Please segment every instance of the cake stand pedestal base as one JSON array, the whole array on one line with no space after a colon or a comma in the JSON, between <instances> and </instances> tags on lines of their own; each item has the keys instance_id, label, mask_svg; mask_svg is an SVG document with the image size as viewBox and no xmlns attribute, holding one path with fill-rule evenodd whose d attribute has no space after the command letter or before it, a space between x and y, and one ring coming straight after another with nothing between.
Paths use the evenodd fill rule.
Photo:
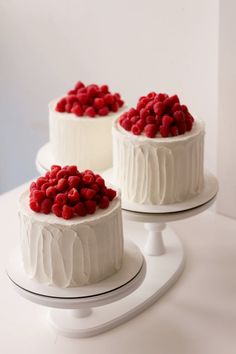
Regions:
<instances>
[{"instance_id":1,"label":"cake stand pedestal base","mask_svg":"<svg viewBox=\"0 0 236 354\"><path fill-rule=\"evenodd\" d=\"M125 225L125 237L133 240L133 242L125 241L125 249L127 252L127 243L129 252L134 255L128 258L123 267L126 271L119 276L116 275L119 285L129 268L134 269L135 260L139 260L137 267L137 275L127 282L127 276L124 284L117 288L109 289L109 283L114 283L111 276L110 281L106 283L106 292L99 282L97 287L93 286L92 293L96 291L96 295L79 297L79 291L75 288L60 289L38 284L32 284L24 273L22 273L19 267L19 259L13 255L12 260L7 268L7 273L16 291L22 296L35 303L49 307L48 321L52 328L59 334L70 337L77 338L93 336L102 333L119 325L131 319L150 306L172 286L178 278L183 269L184 261L184 252L181 243L176 235L170 230L165 235L165 254L159 257L155 256L144 255L141 258L143 263L140 270L140 252L138 247L133 243L137 235L139 240L145 240L146 230L139 227L139 236L133 229L134 224ZM82 289L84 295L88 291ZM143 249L141 243L139 248Z\"/></svg>"}]
</instances>

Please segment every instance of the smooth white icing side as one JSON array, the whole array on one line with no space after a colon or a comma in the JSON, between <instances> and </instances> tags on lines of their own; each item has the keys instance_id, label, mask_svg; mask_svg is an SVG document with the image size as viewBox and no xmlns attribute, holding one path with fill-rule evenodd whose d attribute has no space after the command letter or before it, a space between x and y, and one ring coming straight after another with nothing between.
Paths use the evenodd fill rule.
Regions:
<instances>
[{"instance_id":1,"label":"smooth white icing side","mask_svg":"<svg viewBox=\"0 0 236 354\"><path fill-rule=\"evenodd\" d=\"M49 134L52 153L56 164L63 165L71 165L71 164L79 166L80 170L91 169L96 171L100 171L111 167L112 163L112 136L111 134L112 124L117 117L124 111L124 106L116 113L111 113L104 117L99 116L94 118L86 117L78 117L72 113L62 113L55 111L55 107L59 99L52 101L49 105Z\"/></svg>"},{"instance_id":2,"label":"smooth white icing side","mask_svg":"<svg viewBox=\"0 0 236 354\"><path fill-rule=\"evenodd\" d=\"M175 137L163 138L159 137L151 139L143 135L136 136L131 133L124 130L116 120L112 128L113 138L113 169L114 179L116 183L121 189L123 199L130 202L145 204L167 204L179 202L186 200L200 193L203 187L204 179L204 169L203 165L204 155L204 124L199 121L194 123L193 128L190 132Z\"/></svg>"},{"instance_id":3,"label":"smooth white icing side","mask_svg":"<svg viewBox=\"0 0 236 354\"><path fill-rule=\"evenodd\" d=\"M26 191L20 198L20 204L19 213L21 229L21 246L23 262L25 270L29 277L43 283L61 287L70 287L81 286L98 282L114 273L120 269L122 263L123 253L123 233L120 202L118 198L114 199L110 204L109 208L104 210L98 209L94 215L83 217L77 217L67 220L59 218L52 214L47 215L33 212L28 205L29 195Z\"/></svg>"}]
</instances>

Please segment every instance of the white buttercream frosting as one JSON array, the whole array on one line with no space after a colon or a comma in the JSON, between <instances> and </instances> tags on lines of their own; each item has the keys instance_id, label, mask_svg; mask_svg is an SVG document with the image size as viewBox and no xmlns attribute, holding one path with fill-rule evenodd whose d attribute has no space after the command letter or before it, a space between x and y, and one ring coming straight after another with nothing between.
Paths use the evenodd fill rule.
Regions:
<instances>
[{"instance_id":1,"label":"white buttercream frosting","mask_svg":"<svg viewBox=\"0 0 236 354\"><path fill-rule=\"evenodd\" d=\"M149 138L144 135L137 136L123 129L117 121L113 125L113 172L116 183L121 189L122 193L122 197L125 201L146 204L167 204L179 202L186 200L200 193L203 187L204 180L203 175L204 171L203 167L204 155L204 124L200 121L194 123L192 130L176 137L160 138L162 137Z\"/></svg>"},{"instance_id":2,"label":"white buttercream frosting","mask_svg":"<svg viewBox=\"0 0 236 354\"><path fill-rule=\"evenodd\" d=\"M21 246L23 262L25 270L29 277L40 282L61 287L72 287L85 285L98 282L114 273L120 269L122 263L123 253L123 234L120 203L119 198L115 198L110 204L109 209L97 209L96 213L92 215L84 217L75 217L69 220L65 220L57 217L52 213L47 215L33 212L28 206L29 200L29 195L26 191L20 198L20 204L19 213L21 229Z\"/></svg>"},{"instance_id":3,"label":"white buttercream frosting","mask_svg":"<svg viewBox=\"0 0 236 354\"><path fill-rule=\"evenodd\" d=\"M111 167L112 163L112 136L111 134L112 124L117 117L124 111L124 107L120 108L118 112L115 113L111 112L106 117L98 116L94 118L88 117L78 117L72 113L61 113L54 110L59 98L49 103L49 133L52 152L55 163L61 165L71 165L71 164L79 166L80 170L91 169L91 170L100 171Z\"/></svg>"}]
</instances>

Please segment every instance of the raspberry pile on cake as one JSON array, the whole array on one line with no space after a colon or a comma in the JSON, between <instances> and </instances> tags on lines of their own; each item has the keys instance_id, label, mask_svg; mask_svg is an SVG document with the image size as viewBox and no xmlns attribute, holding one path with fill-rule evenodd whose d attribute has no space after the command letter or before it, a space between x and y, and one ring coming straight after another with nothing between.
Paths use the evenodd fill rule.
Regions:
<instances>
[{"instance_id":1,"label":"raspberry pile on cake","mask_svg":"<svg viewBox=\"0 0 236 354\"><path fill-rule=\"evenodd\" d=\"M36 181L31 183L30 188L30 197L29 206L33 211L48 214L52 212L57 216L66 219L70 219L74 216L85 216L88 214L94 214L97 208L105 209L109 207L110 202L115 198L116 194L115 190L106 187L104 180L100 175L94 173L90 170L86 170L83 172L79 172L76 166L70 166L62 167L57 165L53 165L50 171L47 172L44 177L39 177Z\"/></svg>"},{"instance_id":2,"label":"raspberry pile on cake","mask_svg":"<svg viewBox=\"0 0 236 354\"><path fill-rule=\"evenodd\" d=\"M116 93L112 94L109 90L108 85L104 85L100 86L93 84L87 86L83 83L80 80L71 91L68 92L66 97L64 97L57 103L56 107L56 111L60 112L73 113L79 117L85 116L90 117L101 116L105 116L109 114L109 112L117 112L119 108L123 106L124 102L121 98L120 94Z\"/></svg>"},{"instance_id":3,"label":"raspberry pile on cake","mask_svg":"<svg viewBox=\"0 0 236 354\"><path fill-rule=\"evenodd\" d=\"M122 114L119 119L119 123L126 131L130 131L135 135L139 135L143 134L150 138L175 136L183 134L187 131L191 131L194 120L186 105L181 104L177 95L170 96L164 93L159 93L151 92L146 96L141 96L135 108L131 108L129 111Z\"/></svg>"}]
</instances>

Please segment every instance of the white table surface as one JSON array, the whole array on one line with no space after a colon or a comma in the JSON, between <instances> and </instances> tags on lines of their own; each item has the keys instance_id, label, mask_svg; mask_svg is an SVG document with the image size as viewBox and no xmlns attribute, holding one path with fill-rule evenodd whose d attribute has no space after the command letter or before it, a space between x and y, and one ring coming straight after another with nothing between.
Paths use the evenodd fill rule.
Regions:
<instances>
[{"instance_id":1,"label":"white table surface","mask_svg":"<svg viewBox=\"0 0 236 354\"><path fill-rule=\"evenodd\" d=\"M19 229L17 213L18 195L26 187L22 186L12 191L0 196L1 242L0 253L0 354L12 353L49 354L72 354L77 353L90 354L157 354L232 354L236 354L236 221L216 214L211 211L207 211L196 217L172 223L171 226L177 233L184 245L187 257L185 269L182 275L175 285L156 303L147 310L128 322L110 331L98 336L84 339L71 339L56 335L48 325L46 319L47 308L31 303L18 295L11 285L5 273L5 267L10 251L19 243ZM135 232L139 232L141 225L132 223ZM131 223L126 221L124 225L126 231L130 231Z\"/></svg>"}]
</instances>

